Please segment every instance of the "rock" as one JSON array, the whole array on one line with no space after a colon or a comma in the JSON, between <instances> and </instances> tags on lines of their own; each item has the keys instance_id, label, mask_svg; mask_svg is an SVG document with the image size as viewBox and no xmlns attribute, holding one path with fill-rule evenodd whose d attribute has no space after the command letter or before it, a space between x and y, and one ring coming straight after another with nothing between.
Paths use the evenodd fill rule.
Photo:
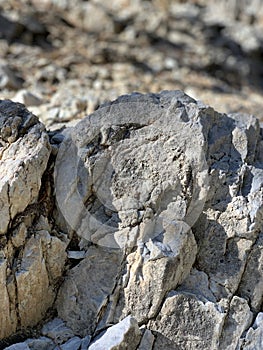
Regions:
<instances>
[{"instance_id":1,"label":"rock","mask_svg":"<svg viewBox=\"0 0 263 350\"><path fill-rule=\"evenodd\" d=\"M54 349L59 350L79 350L80 347L82 342L81 338L77 337L70 338L67 342L60 346Z\"/></svg>"},{"instance_id":2,"label":"rock","mask_svg":"<svg viewBox=\"0 0 263 350\"><path fill-rule=\"evenodd\" d=\"M22 105L16 104L10 101L1 101L0 106L1 119L0 120L1 131L0 135L1 149L1 190L0 194L1 216L1 220L0 235L6 232L9 222L19 213L23 212L28 205L34 203L37 199L41 183L41 178L43 173L46 168L50 152L50 147L47 135L44 131L44 126L37 122L36 117L27 111Z\"/></svg>"},{"instance_id":3,"label":"rock","mask_svg":"<svg viewBox=\"0 0 263 350\"><path fill-rule=\"evenodd\" d=\"M41 333L45 336L46 336L52 339L55 343L60 345L61 344L65 343L70 339L74 337L74 334L72 330L68 327L67 328L65 324L60 318L56 318L51 321L45 324L42 329Z\"/></svg>"},{"instance_id":4,"label":"rock","mask_svg":"<svg viewBox=\"0 0 263 350\"><path fill-rule=\"evenodd\" d=\"M65 321L67 325L76 333L84 337L93 333L96 327L99 318L115 286L117 277L120 271L121 261L121 254L98 247L90 247L87 251L86 256L75 268L71 269L66 277L61 287L57 298L56 305L59 317Z\"/></svg>"},{"instance_id":5,"label":"rock","mask_svg":"<svg viewBox=\"0 0 263 350\"><path fill-rule=\"evenodd\" d=\"M5 38L9 41L10 41L19 35L20 35L23 30L23 27L21 23L11 21L11 20L1 14L0 15L0 36L1 38Z\"/></svg>"},{"instance_id":6,"label":"rock","mask_svg":"<svg viewBox=\"0 0 263 350\"><path fill-rule=\"evenodd\" d=\"M244 332L251 323L253 318L253 315L246 300L238 297L234 296L230 304L228 313L224 323L223 329L220 340L220 345L219 349L225 350L229 349L236 349L238 345L239 341Z\"/></svg>"},{"instance_id":7,"label":"rock","mask_svg":"<svg viewBox=\"0 0 263 350\"><path fill-rule=\"evenodd\" d=\"M127 258L126 277L123 286L123 296L118 303L117 308L124 318L131 312L140 323L155 316L165 294L179 284L189 273L196 255L196 245L194 237L187 222L192 225L202 207L202 202L205 197L207 174L206 164L204 160L203 138L200 124L191 122L198 112L198 108L189 97L178 92L172 93L164 92L159 95L149 97L138 94L122 97L114 103L99 108L93 115L94 122L90 123L90 119L84 119L65 140L59 151L56 166L56 178L57 198L60 209L68 222L80 237L100 245L115 249L138 245L137 252L130 254ZM78 154L90 156L90 164L85 161L83 170L78 174L78 164L82 162ZM167 108L168 128L163 132L162 116L163 108ZM193 152L189 152L192 132L199 138L198 146L194 143ZM195 173L193 185L188 187L187 171ZM95 203L89 202L87 210L83 205L80 194L91 201L94 195ZM85 145L83 150L75 151L75 134L81 148ZM76 183L82 183L81 192L76 192ZM69 189L65 189L65 173L68 177L66 183ZM151 162L156 156L159 162ZM184 109L189 102L189 111ZM190 202L194 196L196 203ZM59 300L67 300L64 295ZM68 311L71 318L74 313ZM178 113L173 112L178 106ZM102 151L96 152L97 146ZM61 314L62 318L66 320L66 316ZM89 193L93 187L93 194ZM68 308L69 302L64 304ZM65 195L70 192L71 196Z\"/></svg>"},{"instance_id":8,"label":"rock","mask_svg":"<svg viewBox=\"0 0 263 350\"><path fill-rule=\"evenodd\" d=\"M149 319L157 316L159 308L166 293L181 283L190 271L196 255L196 244L191 232L181 232L183 242L177 241L177 251L174 257L170 257L165 249L165 243L171 247L172 245L172 237L174 237L174 232L168 232L169 228L164 226L165 231L170 233L170 239L166 240L165 233L163 239L164 243L163 245L162 256L156 258L150 261L149 256L152 251L147 249L147 243L142 252L142 248L138 248L136 253L131 253L127 258L128 263L127 270L127 280L124 286L123 301L121 297L118 306L122 311L122 315L132 314L137 318L139 322L145 322ZM160 238L154 244L160 243Z\"/></svg>"},{"instance_id":9,"label":"rock","mask_svg":"<svg viewBox=\"0 0 263 350\"><path fill-rule=\"evenodd\" d=\"M254 119L247 120L244 115L220 115L207 107L178 92L164 92L158 95L139 95L123 96L113 103L107 103L73 129L65 138L58 155L56 166L56 178L57 198L60 209L68 222L83 239L109 248L130 249L137 246L132 253L127 254L123 277L113 294L112 300L106 308L108 317L101 324L116 323L122 318L130 314L134 315L139 322L146 324L149 319L158 318L158 310L168 292L178 287L178 295L187 296L192 294L191 301L196 308L196 316L186 316L190 327L190 318L209 314L204 330L193 329L193 337L197 337L209 327L212 332L208 338L197 340L205 348L216 348L220 342L225 343L229 333L233 335L229 344L233 346L249 324L251 314L243 298L231 300L241 281L248 257L257 236L260 225L262 195L261 172L257 165L257 146L261 136L258 122ZM163 337L167 338L166 342L171 347L188 340L178 340L162 331L157 344L161 344ZM196 257L196 242L191 230L192 225L199 249L196 262L201 270L191 269ZM157 168L148 160L153 158L152 143L155 156L162 168ZM67 311L61 317L68 320L74 313ZM184 167L177 167L181 160L182 149L185 157L183 161ZM185 197L183 189L186 184L191 193ZM189 187L188 172L195 182ZM245 177L246 171L251 172L255 177ZM209 184L206 159L210 167ZM65 173L68 177L66 183L70 190L64 186ZM225 243L228 239L228 251L225 255ZM213 240L207 233L216 232ZM243 309L235 306L239 299ZM160 324L155 323L154 330L158 331ZM215 321L219 326L215 329L211 326ZM161 142L163 134L167 135L165 142ZM164 116L169 120L159 124ZM240 324L231 320L242 319ZM159 186L158 175L163 182ZM165 158L161 156L165 148ZM92 196L89 188L93 188ZM190 136L194 129L195 135ZM251 217L254 223L251 227ZM74 273L77 277L77 267ZM161 146L158 153L159 142ZM138 161L141 153L142 159Z\"/></svg>"},{"instance_id":10,"label":"rock","mask_svg":"<svg viewBox=\"0 0 263 350\"><path fill-rule=\"evenodd\" d=\"M72 1L65 1L63 2L51 1L55 7L59 8L60 10L63 9L63 13L67 21L73 25L80 28L92 33L97 32L106 31L113 31L113 23L110 17L102 4L97 4L93 2L86 3L78 0ZM89 15L92 13L92 16Z\"/></svg>"},{"instance_id":11,"label":"rock","mask_svg":"<svg viewBox=\"0 0 263 350\"><path fill-rule=\"evenodd\" d=\"M138 350L151 350L153 347L153 345L155 338L151 331L147 329L144 332L139 345L138 348Z\"/></svg>"},{"instance_id":12,"label":"rock","mask_svg":"<svg viewBox=\"0 0 263 350\"><path fill-rule=\"evenodd\" d=\"M14 96L13 101L21 103L27 106L37 106L41 104L42 104L42 99L28 91L23 89L23 90L18 91L16 95Z\"/></svg>"},{"instance_id":13,"label":"rock","mask_svg":"<svg viewBox=\"0 0 263 350\"><path fill-rule=\"evenodd\" d=\"M77 231L78 235L91 242L111 248L122 248L128 245L132 246L134 238L148 243L148 250L159 249L159 254L156 250L149 256L150 260L156 259L156 254L162 256L177 256L176 247L168 247L173 230L178 232L178 245L186 239L187 226L180 222L184 220L191 225L196 220L205 198L207 186L207 166L204 156L204 145L201 125L192 121L198 112L198 107L193 100L180 92L164 92L159 95L146 96L138 94L120 97L116 102L101 107L89 118L85 118L69 134L61 146L57 159L55 173L57 199L60 210L70 225ZM168 229L167 237L159 239L166 241L163 246L149 243L150 238L157 238L161 233L161 225ZM193 132L199 139L199 144L194 143L195 153L184 152ZM167 120L173 120L166 129L167 136L162 134L162 116L164 107L167 109ZM188 186L187 170L196 174L192 188ZM66 174L71 195L67 196L62 178ZM91 200L87 211L81 197ZM97 199L93 205L91 191L93 185ZM78 173L78 166L83 163L83 170ZM189 197L180 192L190 190ZM78 155L89 157L86 162ZM76 183L81 183L80 192L76 187ZM139 151L142 160L137 161ZM80 224L78 218L85 215ZM184 109L189 103L189 110ZM179 142L179 134L183 135ZM197 202L191 201L193 196ZM157 162L151 161L156 157Z\"/></svg>"},{"instance_id":14,"label":"rock","mask_svg":"<svg viewBox=\"0 0 263 350\"><path fill-rule=\"evenodd\" d=\"M215 349L260 348L261 334L262 275L261 271L262 221L263 215L262 128L254 116L242 114L220 114L205 104L194 100L180 91L165 91L157 94L132 94L119 97L116 101L107 102L73 128L50 132L51 141L57 148L55 165L50 158L38 176L41 180L32 197L24 195L24 207L19 201L12 218L10 210L6 210L8 217L2 228L3 248L0 261L1 301L8 313L0 313L1 320L6 326L4 337L17 331L20 327L44 318L44 311L53 304L59 318L44 326L42 334L62 348L81 347L86 350L91 339L90 349L122 348L177 349ZM4 153L21 139L26 140L40 123L31 115L26 129L23 121L10 117L7 103L6 113L0 129ZM43 127L38 133L46 147L47 159L51 151ZM43 171L49 176L54 173L54 182L44 180ZM25 285L27 275L32 284ZM45 205L39 211L38 206L44 201Z\"/></svg>"},{"instance_id":15,"label":"rock","mask_svg":"<svg viewBox=\"0 0 263 350\"><path fill-rule=\"evenodd\" d=\"M218 340L224 318L224 314L215 304L210 302L204 303L198 300L194 295L172 292L171 292L165 300L163 305L155 321L150 321L148 326L150 330L152 330L156 338L153 349L160 349L159 344L162 344L162 338L163 336L169 339L172 346L167 347L166 349L186 348L190 350L198 348L203 349L218 349ZM159 340L159 334L161 335Z\"/></svg>"},{"instance_id":16,"label":"rock","mask_svg":"<svg viewBox=\"0 0 263 350\"><path fill-rule=\"evenodd\" d=\"M28 346L29 346L30 350L53 350L55 347L55 343L50 339L46 337L41 337L37 339L30 339L25 342Z\"/></svg>"},{"instance_id":17,"label":"rock","mask_svg":"<svg viewBox=\"0 0 263 350\"><path fill-rule=\"evenodd\" d=\"M55 236L48 219L51 208L48 185L44 186L43 175L47 168L51 149L47 134L42 124L38 122L37 118L25 109L23 105L9 101L1 100L0 105L0 124L1 128L0 135L1 152L0 169L0 205L1 209L0 220L1 247L0 276L1 295L0 312L0 340L26 327L32 327L42 319L53 303L56 295L56 286L63 273L66 257L67 240L64 241Z\"/></svg>"},{"instance_id":18,"label":"rock","mask_svg":"<svg viewBox=\"0 0 263 350\"><path fill-rule=\"evenodd\" d=\"M250 305L253 312L259 312L262 304L263 292L262 294L263 286L263 270L262 265L263 261L262 252L263 236L261 232L257 239L255 246L253 246L249 256L248 257L246 267L243 276L242 280L238 288L238 294L243 295L246 299L250 301Z\"/></svg>"},{"instance_id":19,"label":"rock","mask_svg":"<svg viewBox=\"0 0 263 350\"><path fill-rule=\"evenodd\" d=\"M17 90L21 88L23 84L23 80L17 76L11 68L7 65L1 64L0 67L0 87L1 89L6 88L10 89Z\"/></svg>"},{"instance_id":20,"label":"rock","mask_svg":"<svg viewBox=\"0 0 263 350\"><path fill-rule=\"evenodd\" d=\"M126 349L135 350L140 341L141 333L136 319L130 316L128 316L117 324L107 329L107 331L97 340L89 346L89 350L102 350L106 349L111 350L115 349L117 350Z\"/></svg>"},{"instance_id":21,"label":"rock","mask_svg":"<svg viewBox=\"0 0 263 350\"><path fill-rule=\"evenodd\" d=\"M224 31L224 34L234 41L238 44L239 44L242 49L246 54L251 55L255 54L253 55L259 54L263 51L262 40L262 36L261 32L259 28L255 29L252 27L243 23L241 23L231 26L231 25L227 27Z\"/></svg>"},{"instance_id":22,"label":"rock","mask_svg":"<svg viewBox=\"0 0 263 350\"><path fill-rule=\"evenodd\" d=\"M26 344L28 343L24 342L22 343L18 343L10 346L5 349L9 350L30 350L30 347Z\"/></svg>"},{"instance_id":23,"label":"rock","mask_svg":"<svg viewBox=\"0 0 263 350\"><path fill-rule=\"evenodd\" d=\"M17 269L15 276L17 288L17 294L18 312L21 323L26 327L38 322L43 318L47 310L52 304L55 297L54 291L49 287L49 278L43 251L42 246L41 238L31 237L25 245L23 254L21 264ZM28 285L28 280L31 283ZM39 302L41 299L41 305Z\"/></svg>"},{"instance_id":24,"label":"rock","mask_svg":"<svg viewBox=\"0 0 263 350\"><path fill-rule=\"evenodd\" d=\"M263 331L262 312L258 313L258 314L253 326L249 328L246 335L244 339L241 339L240 344L241 348L247 350L261 349L262 347Z\"/></svg>"}]
</instances>

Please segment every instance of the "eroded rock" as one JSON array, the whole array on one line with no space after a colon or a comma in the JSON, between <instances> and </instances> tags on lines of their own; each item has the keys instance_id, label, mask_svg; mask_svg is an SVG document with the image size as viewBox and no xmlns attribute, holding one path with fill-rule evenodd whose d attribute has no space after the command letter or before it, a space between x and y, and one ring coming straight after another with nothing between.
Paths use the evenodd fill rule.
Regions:
<instances>
[{"instance_id":1,"label":"eroded rock","mask_svg":"<svg viewBox=\"0 0 263 350\"><path fill-rule=\"evenodd\" d=\"M163 337L168 338L173 345L172 347L167 347L167 349L180 348L194 349L198 348L203 349L218 349L218 340L221 331L224 314L215 304L210 302L204 303L198 300L194 295L172 292L166 299L158 316L157 316L155 321L150 321L149 326L156 336L156 340L153 349L158 349Z\"/></svg>"},{"instance_id":2,"label":"eroded rock","mask_svg":"<svg viewBox=\"0 0 263 350\"><path fill-rule=\"evenodd\" d=\"M89 350L100 350L107 349L111 350L117 349L115 350L128 349L134 350L136 349L141 337L141 333L136 319L130 316L128 316L117 324L107 329L107 331L103 334L101 338L100 338L90 345Z\"/></svg>"},{"instance_id":3,"label":"eroded rock","mask_svg":"<svg viewBox=\"0 0 263 350\"><path fill-rule=\"evenodd\" d=\"M55 211L44 211L37 218L34 211L26 212L29 205L37 203L41 180L32 197L25 195L24 207L20 202L7 211L9 217L2 229L2 235L5 239L0 268L2 292L0 297L4 305L9 305L7 313L0 313L10 332L14 333L22 324L27 325L44 318L44 312L54 300L57 291L55 284L63 273L67 256L70 261L69 268L58 292L55 304L60 320L56 319L42 330L42 335L66 349L76 347L104 349L106 345L113 348L186 349L235 349L239 346L258 349L262 336L260 309L262 302L262 221L263 213L262 130L256 118L240 114L223 115L177 90L158 94L134 94L123 96L113 102L105 104L70 130L58 134L59 146L55 167L55 183L57 206ZM6 118L2 124L3 153L18 140L27 138L27 130L23 133L20 128L16 129L17 119ZM48 217L53 219L67 234L58 234ZM15 256L17 249L21 250L14 266L7 257ZM25 290L26 275L34 284ZM41 300L45 297L36 313L36 299ZM19 213L26 213L22 220L15 222ZM54 193L50 190L46 195L52 202ZM37 122L34 118L28 129L34 129ZM30 301L28 293L33 293L37 298ZM24 312L33 304L33 311ZM69 238L73 239L67 253ZM36 284L42 286L40 291L35 288ZM52 328L57 328L58 339ZM60 326L62 338L58 340ZM8 193L7 187L1 198ZM57 138L52 132L52 140Z\"/></svg>"},{"instance_id":4,"label":"eroded rock","mask_svg":"<svg viewBox=\"0 0 263 350\"><path fill-rule=\"evenodd\" d=\"M61 239L56 237L49 221L49 212L52 206L52 201L50 197L49 185L44 186L45 178L44 174L47 168L51 150L48 137L44 127L33 114L32 114L21 104L5 100L0 102L0 155L0 235L1 242L0 283L1 287L0 320L0 339L7 337L24 327L31 327L44 318L47 311L53 304L56 294L56 286L64 270L66 255L67 238Z\"/></svg>"}]
</instances>

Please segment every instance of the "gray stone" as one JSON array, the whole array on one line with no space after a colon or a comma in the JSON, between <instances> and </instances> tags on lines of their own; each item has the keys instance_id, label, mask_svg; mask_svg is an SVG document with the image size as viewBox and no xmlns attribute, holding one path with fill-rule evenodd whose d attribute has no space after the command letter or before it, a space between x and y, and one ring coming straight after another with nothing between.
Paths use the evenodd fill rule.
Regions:
<instances>
[{"instance_id":1,"label":"gray stone","mask_svg":"<svg viewBox=\"0 0 263 350\"><path fill-rule=\"evenodd\" d=\"M102 350L106 349L111 350L119 350L124 349L135 350L140 341L141 333L136 319L130 316L128 316L117 324L107 329L107 330L100 338L90 345L89 350Z\"/></svg>"},{"instance_id":2,"label":"gray stone","mask_svg":"<svg viewBox=\"0 0 263 350\"><path fill-rule=\"evenodd\" d=\"M82 339L76 336L67 341L67 342L60 346L55 348L55 350L78 350L80 347L82 343Z\"/></svg>"},{"instance_id":3,"label":"gray stone","mask_svg":"<svg viewBox=\"0 0 263 350\"><path fill-rule=\"evenodd\" d=\"M26 342L21 342L23 343L18 343L5 348L7 350L30 350L30 348L27 344Z\"/></svg>"},{"instance_id":4,"label":"gray stone","mask_svg":"<svg viewBox=\"0 0 263 350\"><path fill-rule=\"evenodd\" d=\"M54 350L54 349L56 345L52 340L46 337L41 337L37 339L28 339L26 342L30 349L31 350Z\"/></svg>"},{"instance_id":5,"label":"gray stone","mask_svg":"<svg viewBox=\"0 0 263 350\"><path fill-rule=\"evenodd\" d=\"M0 258L0 284L1 288L0 299L0 340L26 327L32 327L42 320L48 310L54 302L58 281L63 274L66 257L66 247L69 241L56 237L57 232L51 228L49 211L51 210L50 186L43 177L47 168L51 149L46 131L38 119L21 104L2 99L0 103L0 197L0 237L1 241Z\"/></svg>"},{"instance_id":6,"label":"gray stone","mask_svg":"<svg viewBox=\"0 0 263 350\"><path fill-rule=\"evenodd\" d=\"M170 344L166 349L209 349L214 350L218 349L218 341L224 318L224 313L220 311L219 307L213 303L209 302L204 303L196 298L194 295L174 292L171 292L165 300L160 312L155 320L149 322L148 327L150 330L154 331L157 341L154 345L154 349L159 349L157 348L159 334L167 338Z\"/></svg>"},{"instance_id":7,"label":"gray stone","mask_svg":"<svg viewBox=\"0 0 263 350\"><path fill-rule=\"evenodd\" d=\"M13 99L14 102L18 102L23 104L27 106L38 106L42 104L43 102L41 98L30 92L24 89L23 90L19 90Z\"/></svg>"},{"instance_id":8,"label":"gray stone","mask_svg":"<svg viewBox=\"0 0 263 350\"><path fill-rule=\"evenodd\" d=\"M40 199L38 185L32 198L25 198L28 188L24 185L24 197L19 203L17 195L12 208L4 213L8 199L9 184L2 192L3 212L0 264L1 304L7 311L0 313L0 320L5 326L2 338L19 329L17 314L22 325L30 325L41 319L57 294L55 305L59 317L43 328L42 333L59 346L88 348L89 340L94 339L90 349L151 348L155 350L190 349L258 349L262 340L262 255L263 182L262 163L262 129L254 117L241 114L222 114L178 91L167 91L162 93L144 95L137 93L120 97L115 101L103 105L73 128L68 130L54 140L58 150L55 172L56 210L54 204L52 181L43 182ZM20 104L15 118L9 118L8 113L10 106L8 101L0 129L2 154L17 142L38 130L45 140L45 132L33 116L19 118ZM44 200L41 212L32 210ZM68 270L61 281L68 256ZM10 153L8 159L15 159L18 153ZM39 175L41 179L46 168L46 163ZM257 321L252 325L252 312ZM52 165L45 174L52 174ZM70 238L69 252L67 257L66 251ZM138 324L146 331L141 334ZM48 153L51 146L46 142Z\"/></svg>"},{"instance_id":9,"label":"gray stone","mask_svg":"<svg viewBox=\"0 0 263 350\"><path fill-rule=\"evenodd\" d=\"M100 247L90 247L87 251L85 259L81 261L78 265L69 271L59 291L56 303L58 314L74 332L84 337L94 332L99 316L107 303L107 300L113 291L120 269L122 256L117 252L104 249Z\"/></svg>"},{"instance_id":10,"label":"gray stone","mask_svg":"<svg viewBox=\"0 0 263 350\"><path fill-rule=\"evenodd\" d=\"M253 315L246 300L238 297L234 296L230 303L229 310L226 317L220 339L220 344L219 349L226 350L235 350L237 347L240 339L244 331L248 328L252 321Z\"/></svg>"},{"instance_id":11,"label":"gray stone","mask_svg":"<svg viewBox=\"0 0 263 350\"><path fill-rule=\"evenodd\" d=\"M37 198L41 184L41 177L46 168L48 159L50 154L50 147L47 135L44 130L44 127L37 120L37 118L26 110L23 105L17 104L10 101L0 101L0 125L1 129L0 134L1 150L1 168L0 177L1 181L0 186L0 206L1 210L0 219L0 234L5 234L10 220L25 209L30 204L34 203Z\"/></svg>"},{"instance_id":12,"label":"gray stone","mask_svg":"<svg viewBox=\"0 0 263 350\"><path fill-rule=\"evenodd\" d=\"M248 350L259 350L262 348L263 340L263 315L261 311L257 316L257 317L254 323L253 327L250 327L247 332L245 338L240 341L241 349Z\"/></svg>"},{"instance_id":13,"label":"gray stone","mask_svg":"<svg viewBox=\"0 0 263 350\"><path fill-rule=\"evenodd\" d=\"M149 329L145 329L145 330L141 339L140 343L138 347L138 350L151 350L153 347L153 345L155 338L151 331Z\"/></svg>"},{"instance_id":14,"label":"gray stone","mask_svg":"<svg viewBox=\"0 0 263 350\"><path fill-rule=\"evenodd\" d=\"M9 66L4 64L0 64L0 87L1 89L6 88L14 90L17 90L21 88L23 84L23 80L17 76L14 72Z\"/></svg>"},{"instance_id":15,"label":"gray stone","mask_svg":"<svg viewBox=\"0 0 263 350\"><path fill-rule=\"evenodd\" d=\"M43 326L42 331L41 331L43 335L53 339L56 344L61 344L74 337L74 334L72 330L68 327L67 328L65 324L60 318L56 318L51 321L47 323Z\"/></svg>"}]
</instances>

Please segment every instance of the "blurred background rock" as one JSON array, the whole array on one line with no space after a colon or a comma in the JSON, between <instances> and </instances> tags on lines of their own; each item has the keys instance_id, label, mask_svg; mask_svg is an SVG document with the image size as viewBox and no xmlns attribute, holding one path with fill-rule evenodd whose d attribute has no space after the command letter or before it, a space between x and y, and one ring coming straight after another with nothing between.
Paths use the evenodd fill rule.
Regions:
<instances>
[{"instance_id":1,"label":"blurred background rock","mask_svg":"<svg viewBox=\"0 0 263 350\"><path fill-rule=\"evenodd\" d=\"M202 100L221 112L242 112L254 114L263 121L262 111L263 67L263 0L221 0L213 1L197 0L187 1L165 0L113 0L109 1L99 0L0 0L0 83L1 99L8 98L24 103L32 111L51 129L68 122L74 123L88 113L92 112L103 102L113 99L122 94L134 91L147 92L157 92L162 90L181 89L194 98Z\"/></svg>"}]
</instances>

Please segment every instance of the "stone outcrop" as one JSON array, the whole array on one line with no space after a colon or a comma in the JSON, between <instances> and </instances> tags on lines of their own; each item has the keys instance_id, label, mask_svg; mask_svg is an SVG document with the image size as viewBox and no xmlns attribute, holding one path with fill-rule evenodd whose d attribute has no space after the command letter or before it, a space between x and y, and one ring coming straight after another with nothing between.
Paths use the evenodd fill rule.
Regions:
<instances>
[{"instance_id":1,"label":"stone outcrop","mask_svg":"<svg viewBox=\"0 0 263 350\"><path fill-rule=\"evenodd\" d=\"M42 125L22 105L3 100L0 105L1 139L1 232L2 260L0 272L2 292L0 298L5 311L0 312L1 334L2 339L24 328L38 323L39 337L16 344L22 349L35 349L42 344L43 349L106 349L130 349L259 349L262 336L262 315L261 311L263 295L262 250L263 196L263 132L257 119L251 115L237 114L221 114L179 91L165 91L158 94L134 94L122 96L116 100L103 105L73 128L50 133L50 142ZM52 306L59 316L45 324L45 312Z\"/></svg>"},{"instance_id":2,"label":"stone outcrop","mask_svg":"<svg viewBox=\"0 0 263 350\"><path fill-rule=\"evenodd\" d=\"M0 299L0 339L5 338L22 328L31 327L43 318L48 308L52 306L56 293L56 285L62 274L66 258L65 252L67 240L60 237L53 231L49 216L52 205L49 180L50 176L45 172L51 152L51 148L47 134L44 127L35 116L28 112L23 105L6 100L0 102L0 243L0 284L1 288Z\"/></svg>"}]
</instances>

